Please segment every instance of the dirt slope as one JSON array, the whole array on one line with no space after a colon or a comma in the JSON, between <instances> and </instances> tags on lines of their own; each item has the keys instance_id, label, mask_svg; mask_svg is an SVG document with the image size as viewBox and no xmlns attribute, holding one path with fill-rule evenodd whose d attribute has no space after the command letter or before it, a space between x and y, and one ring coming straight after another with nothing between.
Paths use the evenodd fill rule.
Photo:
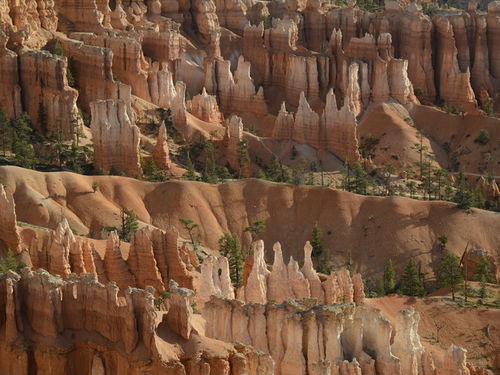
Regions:
<instances>
[{"instance_id":1,"label":"dirt slope","mask_svg":"<svg viewBox=\"0 0 500 375\"><path fill-rule=\"evenodd\" d=\"M42 173L15 167L0 167L0 178L15 198L18 220L54 229L64 214L77 233L99 237L103 225L118 225L120 207L133 209L141 221L162 228L172 224L180 229L183 236L187 237L180 227L179 218L187 218L199 223L201 228L200 241L207 246L216 249L218 240L222 233L233 232L239 234L246 245L250 240L249 233L243 233L243 229L253 220L267 220L267 229L260 237L266 242L267 252L272 251L272 241L281 241L285 255L300 259L304 242L310 239L313 224L317 221L324 234L324 245L339 266L352 257L355 269L370 277L372 273L381 271L385 262L391 257L399 272L411 257L418 257L425 271L432 273L442 255L437 244L437 237L444 233L449 239L447 248L459 255L469 240L471 248L482 248L488 250L498 262L500 249L500 214L476 209L469 214L446 202L427 202L398 197L367 197L327 188L304 186L297 187L252 179L218 185L186 181L175 181L164 183L149 183L122 177L76 175L71 173ZM94 194L91 187L94 180L100 187Z\"/></svg>"}]
</instances>

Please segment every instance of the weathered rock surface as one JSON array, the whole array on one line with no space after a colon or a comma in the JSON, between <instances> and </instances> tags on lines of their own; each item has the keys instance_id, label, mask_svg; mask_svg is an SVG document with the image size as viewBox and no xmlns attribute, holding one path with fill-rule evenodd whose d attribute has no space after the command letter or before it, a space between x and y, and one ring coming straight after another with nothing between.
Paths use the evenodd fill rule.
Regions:
<instances>
[{"instance_id":1,"label":"weathered rock surface","mask_svg":"<svg viewBox=\"0 0 500 375\"><path fill-rule=\"evenodd\" d=\"M85 274L80 277L72 277L64 281L42 270L32 271L25 269L20 276L12 271L0 277L0 327L4 333L0 351L0 369L1 373L29 374L29 368L37 367L37 371L57 375L84 372L102 375L111 368L120 373L134 373L138 368L151 374L191 374L198 375L210 373L234 375L246 373L270 375L274 374L274 366L269 356L241 344L233 345L205 337L191 329L190 322L193 316L188 299L190 291L178 288L173 281L167 311L157 311L151 290L132 289L120 290L113 282L106 285L99 283L94 274ZM17 341L21 339L30 350L18 350ZM181 340L174 346L164 337L177 337Z\"/></svg>"},{"instance_id":2,"label":"weathered rock surface","mask_svg":"<svg viewBox=\"0 0 500 375\"><path fill-rule=\"evenodd\" d=\"M159 129L156 144L153 150L152 155L154 161L157 168L164 170L167 170L171 168L171 162L169 152L169 148L167 142L167 134L166 127L164 122L162 122Z\"/></svg>"},{"instance_id":3,"label":"weathered rock surface","mask_svg":"<svg viewBox=\"0 0 500 375\"><path fill-rule=\"evenodd\" d=\"M130 119L126 110L126 103L122 100L99 100L91 103L91 109L92 117L91 126L94 148L94 166L98 171L105 172L123 173L133 176L140 176L142 173L139 160L139 154L140 130Z\"/></svg>"},{"instance_id":4,"label":"weathered rock surface","mask_svg":"<svg viewBox=\"0 0 500 375\"><path fill-rule=\"evenodd\" d=\"M13 253L17 253L19 249L19 244L20 240L16 220L15 205L14 198L5 191L4 185L0 183L0 244L4 251L10 249Z\"/></svg>"}]
</instances>

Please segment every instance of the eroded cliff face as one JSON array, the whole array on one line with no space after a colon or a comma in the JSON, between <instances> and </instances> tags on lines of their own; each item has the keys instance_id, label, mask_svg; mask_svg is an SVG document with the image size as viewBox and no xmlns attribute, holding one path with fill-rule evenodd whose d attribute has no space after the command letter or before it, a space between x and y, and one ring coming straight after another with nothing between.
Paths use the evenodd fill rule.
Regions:
<instances>
[{"instance_id":1,"label":"eroded cliff face","mask_svg":"<svg viewBox=\"0 0 500 375\"><path fill-rule=\"evenodd\" d=\"M115 283L101 284L93 273L63 280L42 270L34 271L24 269L20 275L12 272L0 276L0 326L2 330L2 338L0 346L0 369L3 373L28 374L31 368L36 368L38 372L55 374L80 373L105 374L146 372L152 374L260 374L273 375L273 363L270 357L247 346L230 344L208 338L194 329L191 323L193 315L190 303L191 291L178 287L173 280L170 284L170 297L159 311L154 305L153 288L120 290ZM23 350L19 350L19 342L23 342Z\"/></svg>"},{"instance_id":2,"label":"eroded cliff face","mask_svg":"<svg viewBox=\"0 0 500 375\"><path fill-rule=\"evenodd\" d=\"M128 117L133 121L143 115L132 110L133 95L159 107L172 109L175 127L188 139L210 131L198 129L199 120L212 124L221 124L233 114L240 116L247 126L257 124L276 140L290 140L332 153L343 161L359 161L356 125L371 103L396 101L404 105L423 103L453 106L464 113L478 115L480 106L498 109L500 68L498 54L499 2L491 2L486 13L471 7L466 11L440 10L431 18L425 15L417 4L402 5L388 0L385 11L374 14L358 9L353 2L344 8L328 7L318 1L271 3L238 0L120 1L97 0L86 3L70 0L31 0L19 3L5 2L2 7L0 62L1 79L0 107L11 118L28 111L34 127L49 136L60 129L67 140L71 139L79 108L87 119L91 114L90 103L97 100L117 99L125 101ZM61 45L64 56L55 56L43 50L51 50L56 42ZM76 87L70 87L66 78L70 71ZM193 99L190 108L185 101L186 91ZM161 161L162 168L166 169L167 161ZM137 169L124 172L133 175Z\"/></svg>"}]
</instances>

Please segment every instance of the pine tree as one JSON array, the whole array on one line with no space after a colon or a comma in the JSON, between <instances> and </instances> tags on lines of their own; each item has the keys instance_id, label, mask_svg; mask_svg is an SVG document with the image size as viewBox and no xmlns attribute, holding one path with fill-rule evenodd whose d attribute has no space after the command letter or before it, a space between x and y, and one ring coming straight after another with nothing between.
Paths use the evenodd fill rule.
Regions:
<instances>
[{"instance_id":1,"label":"pine tree","mask_svg":"<svg viewBox=\"0 0 500 375\"><path fill-rule=\"evenodd\" d=\"M438 287L450 286L451 291L452 295L452 299L455 300L455 294L456 286L463 281L463 277L461 271L459 258L452 254L447 254L444 258L440 267L438 271L438 276L437 281Z\"/></svg>"},{"instance_id":2,"label":"pine tree","mask_svg":"<svg viewBox=\"0 0 500 375\"><path fill-rule=\"evenodd\" d=\"M241 285L243 276L243 266L244 262L240 242L238 236L235 234L224 234L219 240L219 250L222 255L228 257L229 268L231 281L235 287L239 287Z\"/></svg>"},{"instance_id":3,"label":"pine tree","mask_svg":"<svg viewBox=\"0 0 500 375\"><path fill-rule=\"evenodd\" d=\"M401 291L404 295L413 296L423 296L424 291L418 271L415 263L413 259L411 259L405 268L402 276L401 283Z\"/></svg>"},{"instance_id":4,"label":"pine tree","mask_svg":"<svg viewBox=\"0 0 500 375\"><path fill-rule=\"evenodd\" d=\"M311 241L312 251L312 257L317 258L318 258L322 255L323 251L322 232L317 223L315 223L312 229L312 237Z\"/></svg>"},{"instance_id":5,"label":"pine tree","mask_svg":"<svg viewBox=\"0 0 500 375\"><path fill-rule=\"evenodd\" d=\"M389 294L394 292L395 291L396 283L396 275L393 266L392 260L390 259L386 264L384 268L383 281L383 288L386 294Z\"/></svg>"},{"instance_id":6,"label":"pine tree","mask_svg":"<svg viewBox=\"0 0 500 375\"><path fill-rule=\"evenodd\" d=\"M25 265L17 261L12 252L9 248L7 254L6 258L0 259L0 274L2 274L6 273L10 271L18 272L21 268L25 267Z\"/></svg>"},{"instance_id":7,"label":"pine tree","mask_svg":"<svg viewBox=\"0 0 500 375\"><path fill-rule=\"evenodd\" d=\"M491 271L491 265L487 258L483 256L482 256L476 269L474 275L474 280L476 281L480 281L484 280L486 282L494 283L495 281Z\"/></svg>"},{"instance_id":8,"label":"pine tree","mask_svg":"<svg viewBox=\"0 0 500 375\"><path fill-rule=\"evenodd\" d=\"M183 175L183 178L187 180L196 180L195 170L194 165L191 159L189 151L188 150L187 156L186 167L186 171Z\"/></svg>"},{"instance_id":9,"label":"pine tree","mask_svg":"<svg viewBox=\"0 0 500 375\"><path fill-rule=\"evenodd\" d=\"M13 127L14 131L13 133L12 150L15 154L15 158L16 162L22 166L27 168L31 168L35 163L35 154L34 149L31 143L31 138L32 130L29 124L29 117L27 113L23 113L21 116L14 120L14 124Z\"/></svg>"},{"instance_id":10,"label":"pine tree","mask_svg":"<svg viewBox=\"0 0 500 375\"><path fill-rule=\"evenodd\" d=\"M0 138L2 145L3 156L7 155L6 154L6 151L11 149L12 145L12 133L13 131L10 119L8 118L6 113L4 111L0 110Z\"/></svg>"},{"instance_id":11,"label":"pine tree","mask_svg":"<svg viewBox=\"0 0 500 375\"><path fill-rule=\"evenodd\" d=\"M255 241L256 237L265 230L266 225L266 221L264 220L259 220L251 222L250 226L246 227L243 232L249 232L252 238L252 242Z\"/></svg>"},{"instance_id":12,"label":"pine tree","mask_svg":"<svg viewBox=\"0 0 500 375\"><path fill-rule=\"evenodd\" d=\"M239 173L238 177L241 178L243 175L243 170L248 167L250 160L248 139L244 138L240 141L238 151L238 159Z\"/></svg>"},{"instance_id":13,"label":"pine tree","mask_svg":"<svg viewBox=\"0 0 500 375\"><path fill-rule=\"evenodd\" d=\"M194 223L194 221L189 219L179 218L179 220L181 223L183 227L188 233L190 237L192 246L196 251L197 247L196 240L194 236L194 231L200 226L196 223Z\"/></svg>"},{"instance_id":14,"label":"pine tree","mask_svg":"<svg viewBox=\"0 0 500 375\"><path fill-rule=\"evenodd\" d=\"M126 241L130 241L131 235L138 230L139 224L134 211L130 210L122 209L120 214L121 222L121 226L118 234L121 240Z\"/></svg>"}]
</instances>

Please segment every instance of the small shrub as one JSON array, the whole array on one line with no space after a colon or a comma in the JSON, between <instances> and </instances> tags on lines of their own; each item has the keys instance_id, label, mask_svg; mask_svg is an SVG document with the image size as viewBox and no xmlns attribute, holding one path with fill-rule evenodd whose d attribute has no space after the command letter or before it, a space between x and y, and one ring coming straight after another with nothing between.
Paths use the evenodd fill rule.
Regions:
<instances>
[{"instance_id":1,"label":"small shrub","mask_svg":"<svg viewBox=\"0 0 500 375\"><path fill-rule=\"evenodd\" d=\"M478 143L482 145L486 145L489 141L490 139L490 135L488 131L484 129L481 129L478 135L474 141L476 143Z\"/></svg>"}]
</instances>

